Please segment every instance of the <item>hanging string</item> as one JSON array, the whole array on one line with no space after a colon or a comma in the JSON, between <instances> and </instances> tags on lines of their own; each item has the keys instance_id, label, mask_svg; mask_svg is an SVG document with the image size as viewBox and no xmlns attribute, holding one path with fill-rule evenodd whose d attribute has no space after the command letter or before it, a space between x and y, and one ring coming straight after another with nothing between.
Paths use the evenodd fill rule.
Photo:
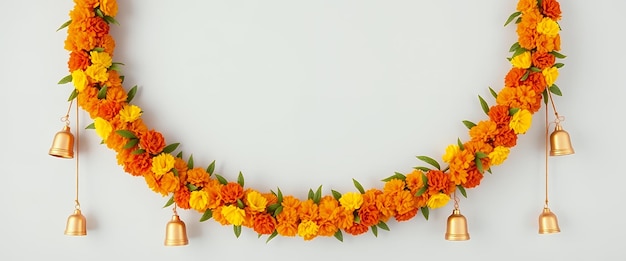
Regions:
<instances>
[{"instance_id":1,"label":"hanging string","mask_svg":"<svg viewBox=\"0 0 626 261\"><path fill-rule=\"evenodd\" d=\"M548 205L548 155L549 129L548 112L548 108L546 105L545 112L545 130L546 128L545 137L545 206L547 209ZM550 100L552 103L554 109L554 104L552 100L552 97L550 95ZM557 117L557 122L558 120L558 113L556 113L556 108L555 110L555 114ZM550 93L549 90L548 93Z\"/></svg>"},{"instance_id":2,"label":"hanging string","mask_svg":"<svg viewBox=\"0 0 626 261\"><path fill-rule=\"evenodd\" d=\"M79 132L79 109L77 105L76 108L76 118L75 122L76 128L75 126L76 134L75 140L76 142L76 162L75 160L76 166L75 165L76 170L75 174L76 182L76 190L75 207L76 209L80 209L80 204L78 200L79 192L79 157L80 145L79 141L80 137ZM68 113L69 115L69 110Z\"/></svg>"}]
</instances>

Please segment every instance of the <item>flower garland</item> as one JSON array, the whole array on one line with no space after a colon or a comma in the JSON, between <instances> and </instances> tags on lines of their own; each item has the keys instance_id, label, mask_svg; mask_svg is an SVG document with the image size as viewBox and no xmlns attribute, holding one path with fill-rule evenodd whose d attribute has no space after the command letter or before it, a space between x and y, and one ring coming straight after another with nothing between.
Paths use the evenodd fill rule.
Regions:
<instances>
[{"instance_id":1,"label":"flower garland","mask_svg":"<svg viewBox=\"0 0 626 261\"><path fill-rule=\"evenodd\" d=\"M561 63L556 63L556 58L565 58L560 53L560 28L557 21L561 19L560 4L555 0L519 0L516 10L504 24L515 23L517 27L518 41L509 48L512 55L509 59L512 67L504 79L504 87L498 92L489 88L497 103L491 106L479 95L480 104L488 118L477 123L463 121L469 130L469 140L463 142L459 139L445 149L442 161L448 164L444 169L436 160L427 156L417 156L430 167L416 167L409 173L397 173L383 180L383 189L373 188L366 190L353 178L357 191L344 193L333 190L331 195L323 195L320 188L309 191L307 200L281 194L281 190L264 192L245 187L241 172L236 182L228 180L214 172L215 161L205 168L194 166L193 158L183 159L181 153L174 155L179 143L167 144L160 132L148 128L142 119L142 109L131 103L136 91L136 86L128 90L123 88L124 77L119 73L120 63L113 62L115 41L109 33L111 24L117 24L115 17L118 11L117 0L74 0L76 6L69 12L70 20L58 29L68 28L64 48L70 52L68 64L70 74L61 80L59 84L72 83L75 87L68 100L77 100L77 104L89 114L94 123L87 127L94 129L108 147L116 152L117 163L129 174L144 178L149 188L162 196L172 196L167 204L204 213L200 222L212 218L220 224L233 226L236 236L240 235L242 227L250 228L260 235L268 235L268 241L276 236L295 237L311 240L319 236L333 236L343 241L343 232L358 236L370 230L377 236L378 229L390 230L386 224L389 220L404 221L411 220L420 211L427 220L430 209L439 208L447 204L457 189L466 197L465 189L479 186L485 170L491 173L491 166L499 165L506 160L511 148L516 145L518 135L523 134L531 127L532 115L540 109L542 100L546 104L550 94L562 95L555 83Z\"/></svg>"}]
</instances>

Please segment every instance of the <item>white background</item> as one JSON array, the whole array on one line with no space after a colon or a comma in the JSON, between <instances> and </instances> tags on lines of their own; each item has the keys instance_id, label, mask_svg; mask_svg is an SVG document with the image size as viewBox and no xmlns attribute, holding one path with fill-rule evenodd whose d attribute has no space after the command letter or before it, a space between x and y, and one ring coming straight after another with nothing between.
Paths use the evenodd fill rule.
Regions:
<instances>
[{"instance_id":1,"label":"white background","mask_svg":"<svg viewBox=\"0 0 626 261\"><path fill-rule=\"evenodd\" d=\"M508 47L516 41L515 26L503 27L504 22L515 9L516 1L487 0L469 1L275 1L161 1L120 1L119 26L111 26L118 45L113 60L124 63L125 87L140 86L134 102L142 108L147 125L164 133L168 143L179 142L186 156L193 154L196 165L206 166L216 159L218 173L233 181L241 170L248 185L262 191L280 190L304 199L308 190L322 185L324 193L354 191L353 177L366 187L382 187L381 179L421 164L416 155L427 155L439 160L446 146L468 136L462 120L480 121L486 118L478 102L478 94L493 104L488 88L501 89L508 68ZM471 241L459 242L444 241L445 223L453 204L432 211L428 222L419 216L407 222L389 221L390 230L356 237L345 234L344 243L332 238L318 238L312 241L279 237L267 243L248 228L236 239L231 228L222 226L212 220L199 224L200 214L193 211L179 211L188 228L190 245L182 247L163 247L164 231L172 210L161 208L167 199L149 190L143 179L129 176L116 163L114 153L101 144L93 131L80 130L80 202L88 223L88 237L63 236L66 219L73 211L75 162L47 156L54 134L61 129L71 85L55 85L67 73L68 54L62 47L67 31L54 32L66 20L73 1L0 1L0 58L0 76L2 125L0 159L2 168L0 246L0 260L33 260L55 258L70 260L176 260L192 259L333 260L345 259L496 260L516 259L563 260L572 259L619 260L624 235L622 198L624 142L622 111L624 92L623 12L626 2L616 0L562 1L562 53L568 55L557 82L565 96L555 98L559 113L567 118L562 126L570 133L576 154L550 158L550 207L558 216L562 232L554 235L537 235L537 219L544 202L544 111L535 115L531 131L521 136L504 165L494 167L478 188L468 190L468 199L461 198L461 210L468 219ZM81 112L80 125L91 123L87 115Z\"/></svg>"}]
</instances>

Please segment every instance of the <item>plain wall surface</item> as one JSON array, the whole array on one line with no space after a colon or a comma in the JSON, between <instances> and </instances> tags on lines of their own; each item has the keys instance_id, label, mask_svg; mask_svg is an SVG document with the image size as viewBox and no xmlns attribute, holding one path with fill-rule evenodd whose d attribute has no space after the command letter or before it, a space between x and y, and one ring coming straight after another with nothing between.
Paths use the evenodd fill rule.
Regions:
<instances>
[{"instance_id":1,"label":"plain wall surface","mask_svg":"<svg viewBox=\"0 0 626 261\"><path fill-rule=\"evenodd\" d=\"M193 153L195 165L206 166L215 159L218 173L233 181L241 170L248 186L264 192L280 188L283 193L305 198L308 191L322 185L324 194L354 191L353 178L367 188L383 186L381 179L423 164L414 157L423 154L439 160L447 145L469 137L461 120L485 120L477 95L494 104L488 86L500 91L510 66L508 49L517 39L514 26L502 27L509 15L515 11L517 1L488 0L468 1L275 1L189 1L136 0L119 2L118 25L110 26L117 43L114 61L124 63L125 87L139 86L134 103L142 107L147 125L163 133L168 143L180 142L186 158ZM550 209L558 216L562 233L551 235L538 235L537 220L544 203L544 109L534 115L532 128L518 140L507 161L485 176L478 188L468 190L468 198L460 198L460 208L468 221L471 240L463 242L444 241L446 221L454 204L430 211L429 221L419 215L407 222L388 221L390 231L379 230L377 238L371 232L355 237L344 233L344 242L322 237L312 240L278 237L268 243L246 227L238 239L230 226L222 226L212 220L199 223L200 212L178 210L187 225L190 245L182 247L164 247L165 226L172 214L171 209L162 207L168 199L152 192L143 179L127 175L92 130L81 128L92 122L84 111L80 115L80 204L89 224L87 237L63 236L66 220L74 208L75 162L47 156L53 136L64 125L58 119L65 114L72 86L55 84L67 74L68 52L63 49L66 30L54 31L67 20L73 1L0 1L0 89L2 183L0 194L0 260L190 260L338 260L342 259L481 260L623 260L622 189L626 180L621 165L624 157L623 104L625 83L623 15L626 2L617 0L561 1L562 53L567 55L557 83L565 96L555 98L557 109L566 118L562 126L570 133L576 154L549 158ZM77 118L71 110L72 129Z\"/></svg>"}]
</instances>

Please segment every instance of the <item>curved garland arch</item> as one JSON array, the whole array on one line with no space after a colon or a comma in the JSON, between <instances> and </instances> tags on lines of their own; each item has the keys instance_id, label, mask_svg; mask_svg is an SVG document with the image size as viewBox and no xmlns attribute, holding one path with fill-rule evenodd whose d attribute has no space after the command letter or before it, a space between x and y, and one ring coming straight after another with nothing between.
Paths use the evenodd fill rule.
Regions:
<instances>
[{"instance_id":1,"label":"curved garland arch","mask_svg":"<svg viewBox=\"0 0 626 261\"><path fill-rule=\"evenodd\" d=\"M123 84L124 77L119 74L120 63L113 62L112 58L116 42L109 33L110 24L117 24L115 17L119 9L115 0L74 0L75 6L70 12L70 20L60 27L68 29L64 48L70 52L68 64L70 74L61 80L60 84L73 82L74 88L69 99L87 112L94 121L88 128L93 128L107 146L116 152L117 161L128 174L144 178L150 189L159 194L171 197L167 204L184 209L193 209L203 214L200 222L212 218L223 225L232 225L238 237L243 227L251 228L260 235L268 235L268 241L276 236L301 237L305 240L311 240L319 236L334 236L341 241L344 233L359 235L371 230L376 236L378 229L388 230L386 223L390 220L405 221L416 217L419 211L427 219L429 210L445 206L457 190L465 196L465 188L473 188L479 185L485 171L490 171L491 166L502 164L517 141L517 137L529 129L535 112L551 98L550 92L560 96L560 90L554 83L558 77L558 69L564 65L555 61L564 57L560 52L560 28L557 21L561 19L560 4L555 0L519 0L515 11L505 23L517 25L518 41L511 46L511 68L505 77L504 87L497 92L490 89L497 103L491 106L479 95L480 104L487 117L478 123L463 121L469 130L470 139L448 145L442 158L444 165L429 156L417 156L429 167L416 167L411 173L398 173L383 180L383 188L364 189L358 181L352 180L358 192L341 193L333 190L330 195L323 195L320 187L316 191L310 190L306 199L299 199L290 195L283 195L281 191L260 192L252 188L244 188L244 179L240 172L237 181L230 181L215 173L215 161L207 167L194 166L193 158L183 159L182 153L174 154L179 143L167 144L160 132L148 128L141 118L142 109L131 103L137 88L124 89Z\"/></svg>"}]
</instances>

